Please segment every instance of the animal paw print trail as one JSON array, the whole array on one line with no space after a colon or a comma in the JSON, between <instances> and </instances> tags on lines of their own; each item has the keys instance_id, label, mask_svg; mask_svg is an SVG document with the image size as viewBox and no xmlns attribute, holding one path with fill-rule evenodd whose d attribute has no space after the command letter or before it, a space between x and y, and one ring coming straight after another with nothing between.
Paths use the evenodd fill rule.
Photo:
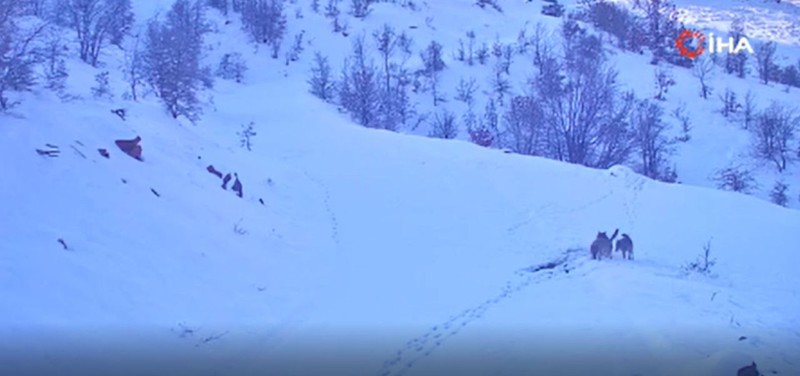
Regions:
<instances>
[{"instance_id":1,"label":"animal paw print trail","mask_svg":"<svg viewBox=\"0 0 800 376\"><path fill-rule=\"evenodd\" d=\"M475 306L464 310L446 320L432 327L421 335L406 342L404 346L399 349L393 357L383 363L378 373L379 376L397 376L402 375L409 370L419 361L429 356L447 340L457 334L471 323L483 317L489 309L505 300L510 298L532 283L547 280L560 273L567 274L576 267L571 261L583 253L583 250L569 250L553 261L525 268L517 271L515 275L521 279L514 281L507 281L498 294L487 299Z\"/></svg>"}]
</instances>

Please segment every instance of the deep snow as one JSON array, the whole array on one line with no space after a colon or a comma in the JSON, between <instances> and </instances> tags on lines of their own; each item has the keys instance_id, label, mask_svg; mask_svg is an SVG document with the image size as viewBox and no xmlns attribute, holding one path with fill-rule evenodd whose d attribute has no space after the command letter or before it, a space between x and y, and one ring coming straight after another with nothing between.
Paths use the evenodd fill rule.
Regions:
<instances>
[{"instance_id":1,"label":"deep snow","mask_svg":"<svg viewBox=\"0 0 800 376\"><path fill-rule=\"evenodd\" d=\"M122 371L121 362L148 359L148 363L127 366L131 373L144 366L175 368L172 373L347 374L499 374L729 375L754 359L763 373L800 374L800 327L796 244L800 244L800 214L753 197L685 184L671 185L648 180L621 166L604 171L486 149L461 141L445 141L361 128L307 93L306 64L276 69L255 69L276 66L262 51L250 58L251 71L245 86L219 80L202 121L193 125L169 119L153 97L142 102L77 100L63 104L46 91L33 93L10 115L0 115L0 196L5 204L0 219L0 374L36 363L35 371L63 372L85 359L83 372ZM728 139L742 138L702 106L689 102L710 117L696 116L695 145L678 158L729 161ZM597 231L629 232L635 243L635 261L591 261L586 250ZM484 12L437 2L428 10L444 19L430 35L456 40L462 34L453 21ZM204 169L210 164L223 171L237 172L245 187L243 200L220 188L220 181ZM376 25L395 16L397 23L418 21L424 17L380 3L367 21ZM709 241L716 261L712 275L686 274L681 267L699 256ZM505 15L485 15L485 25L508 24L506 36L513 37L527 14L507 9ZM74 61L70 89L87 96L93 71ZM112 141L141 135L144 162L125 156ZM232 29L209 38L217 53L233 49L253 51L248 45L227 43L238 31ZM257 125L252 152L240 148L235 132L250 120ZM314 47L347 46L347 41L324 40L327 22L312 39ZM681 173L698 182L715 161ZM34 153L47 144L57 145L61 155L51 159ZM620 60L648 70L644 57L619 55ZM124 105L129 119L122 121L108 110ZM530 273L529 268L557 260L553 268ZM781 95L778 89L762 88L764 97ZM107 148L111 157L105 160L96 149ZM308 14L303 21L312 26L315 15ZM637 70L622 71L634 80Z\"/></svg>"}]
</instances>

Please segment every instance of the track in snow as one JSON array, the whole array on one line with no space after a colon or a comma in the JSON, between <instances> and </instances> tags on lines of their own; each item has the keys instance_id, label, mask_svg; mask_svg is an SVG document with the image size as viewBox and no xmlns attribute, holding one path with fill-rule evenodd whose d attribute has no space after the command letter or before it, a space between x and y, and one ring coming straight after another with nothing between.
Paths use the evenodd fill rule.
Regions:
<instances>
[{"instance_id":1,"label":"track in snow","mask_svg":"<svg viewBox=\"0 0 800 376\"><path fill-rule=\"evenodd\" d=\"M532 284L551 279L557 275L568 274L578 266L582 260L586 260L586 249L570 249L554 260L515 271L516 279L507 281L499 293L477 305L466 309L448 319L434 326L421 335L406 342L391 359L385 361L378 372L378 376L397 376L402 375L414 366L417 362L430 355L448 339L457 334L472 322L481 318L492 307L512 297L516 293Z\"/></svg>"},{"instance_id":2,"label":"track in snow","mask_svg":"<svg viewBox=\"0 0 800 376\"><path fill-rule=\"evenodd\" d=\"M337 247L341 247L339 235L339 224L337 216L331 208L330 202L331 198L330 192L327 185L319 179L306 171L301 172L311 181L320 187L323 193L323 206L329 218L331 229L331 237L337 246Z\"/></svg>"}]
</instances>

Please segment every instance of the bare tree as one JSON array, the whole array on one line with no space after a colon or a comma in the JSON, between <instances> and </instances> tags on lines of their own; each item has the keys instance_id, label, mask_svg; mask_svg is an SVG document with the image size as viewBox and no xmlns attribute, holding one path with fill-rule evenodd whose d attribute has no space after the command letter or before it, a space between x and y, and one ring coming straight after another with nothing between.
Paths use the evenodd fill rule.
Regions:
<instances>
[{"instance_id":1,"label":"bare tree","mask_svg":"<svg viewBox=\"0 0 800 376\"><path fill-rule=\"evenodd\" d=\"M95 99L105 98L106 99L113 99L113 94L110 87L109 80L109 71L103 71L103 72L96 74L95 77L96 86L93 86L91 89L92 94Z\"/></svg>"},{"instance_id":2,"label":"bare tree","mask_svg":"<svg viewBox=\"0 0 800 376\"><path fill-rule=\"evenodd\" d=\"M66 67L66 62L64 50L65 46L61 38L60 33L54 31L49 34L42 50L43 54L44 75L47 88L56 92L61 96L63 93L69 73Z\"/></svg>"},{"instance_id":3,"label":"bare tree","mask_svg":"<svg viewBox=\"0 0 800 376\"><path fill-rule=\"evenodd\" d=\"M682 103L672 111L672 115L679 123L681 127L681 135L676 138L677 141L682 142L688 142L691 138L690 132L692 128L691 124L691 120L690 116L686 112L686 107L684 103Z\"/></svg>"},{"instance_id":4,"label":"bare tree","mask_svg":"<svg viewBox=\"0 0 800 376\"><path fill-rule=\"evenodd\" d=\"M704 252L695 261L689 262L682 266L682 270L686 273L696 273L713 276L712 272L712 268L716 263L716 258L710 258L711 246L711 239L703 246Z\"/></svg>"},{"instance_id":5,"label":"bare tree","mask_svg":"<svg viewBox=\"0 0 800 376\"><path fill-rule=\"evenodd\" d=\"M48 15L46 13L49 4L47 0L17 0L18 6L20 10L22 15L30 15L43 18Z\"/></svg>"},{"instance_id":6,"label":"bare tree","mask_svg":"<svg viewBox=\"0 0 800 376\"><path fill-rule=\"evenodd\" d=\"M500 118L497 109L495 101L493 98L489 98L485 106L484 112L481 118L479 119L478 128L488 131L492 135L491 139L493 139L495 143L501 143L502 135L500 131L499 124Z\"/></svg>"},{"instance_id":7,"label":"bare tree","mask_svg":"<svg viewBox=\"0 0 800 376\"><path fill-rule=\"evenodd\" d=\"M780 69L775 63L776 43L773 41L769 41L758 46L758 53L756 54L757 70L760 78L763 84L767 84L771 80L777 80L778 73Z\"/></svg>"},{"instance_id":8,"label":"bare tree","mask_svg":"<svg viewBox=\"0 0 800 376\"><path fill-rule=\"evenodd\" d=\"M620 92L617 85L617 72L607 65L601 40L581 29L575 21L567 20L562 26L563 50L565 54L562 59L552 53L542 57L538 75L531 80L531 92L542 105L544 117L552 136L549 158L593 167L606 168L626 161L632 150L633 135L629 128L628 120L633 101L632 94Z\"/></svg>"},{"instance_id":9,"label":"bare tree","mask_svg":"<svg viewBox=\"0 0 800 376\"><path fill-rule=\"evenodd\" d=\"M533 47L533 65L541 71L544 57L551 56L551 51L553 47L550 41L551 36L543 24L540 22L535 25L534 31L529 40L530 45Z\"/></svg>"},{"instance_id":10,"label":"bare tree","mask_svg":"<svg viewBox=\"0 0 800 376\"><path fill-rule=\"evenodd\" d=\"M476 51L476 56L477 60L480 65L485 65L489 57L489 49L486 43L483 43Z\"/></svg>"},{"instance_id":11,"label":"bare tree","mask_svg":"<svg viewBox=\"0 0 800 376\"><path fill-rule=\"evenodd\" d=\"M663 59L668 58L674 42L678 23L677 16L677 10L674 4L669 0L634 0L634 7L642 11L645 15L645 33L649 38L649 47L653 54L653 63L656 63Z\"/></svg>"},{"instance_id":12,"label":"bare tree","mask_svg":"<svg viewBox=\"0 0 800 376\"><path fill-rule=\"evenodd\" d=\"M130 0L106 0L109 12L114 14L109 16L110 19L108 27L108 39L111 44L117 46L121 46L124 39L130 31L134 23L135 19Z\"/></svg>"},{"instance_id":13,"label":"bare tree","mask_svg":"<svg viewBox=\"0 0 800 376\"><path fill-rule=\"evenodd\" d=\"M514 49L512 45L503 45L499 43L495 45L494 54L496 58L496 68L504 73L504 74L509 75L510 73L510 68L513 62Z\"/></svg>"},{"instance_id":14,"label":"bare tree","mask_svg":"<svg viewBox=\"0 0 800 376\"><path fill-rule=\"evenodd\" d=\"M328 0L328 1L325 7L325 14L324 12L325 17L332 18L336 18L340 15L340 11L338 7L339 1L341 0Z\"/></svg>"},{"instance_id":15,"label":"bare tree","mask_svg":"<svg viewBox=\"0 0 800 376\"><path fill-rule=\"evenodd\" d=\"M466 82L463 77L459 79L459 83L456 89L456 94L455 99L463 102L471 106L474 102L474 95L478 88L477 81L473 78Z\"/></svg>"},{"instance_id":16,"label":"bare tree","mask_svg":"<svg viewBox=\"0 0 800 376\"><path fill-rule=\"evenodd\" d=\"M336 89L331 70L327 57L323 56L319 51L316 51L314 59L314 65L311 70L311 77L308 81L310 88L310 92L317 97L327 102L331 102L334 98L335 90Z\"/></svg>"},{"instance_id":17,"label":"bare tree","mask_svg":"<svg viewBox=\"0 0 800 376\"><path fill-rule=\"evenodd\" d=\"M562 17L565 12L565 7L556 0L547 0L548 4L543 5L540 13L547 16L558 17L558 18Z\"/></svg>"},{"instance_id":18,"label":"bare tree","mask_svg":"<svg viewBox=\"0 0 800 376\"><path fill-rule=\"evenodd\" d=\"M153 20L148 24L146 49L143 56L147 69L147 80L161 99L170 115L176 118L182 115L192 121L196 121L202 112L197 94L204 85L209 87L210 75L207 69L201 66L203 38L208 29L204 16L203 7L201 1L177 0L166 15L166 21Z\"/></svg>"},{"instance_id":19,"label":"bare tree","mask_svg":"<svg viewBox=\"0 0 800 376\"><path fill-rule=\"evenodd\" d=\"M491 147L494 143L494 135L491 130L481 124L473 109L473 104L469 103L467 109L462 116L462 123L467 130L471 142L484 147Z\"/></svg>"},{"instance_id":20,"label":"bare tree","mask_svg":"<svg viewBox=\"0 0 800 376\"><path fill-rule=\"evenodd\" d=\"M787 194L788 186L784 181L776 181L775 185L770 193L770 198L772 202L778 205L785 207L788 205L788 198Z\"/></svg>"},{"instance_id":21,"label":"bare tree","mask_svg":"<svg viewBox=\"0 0 800 376\"><path fill-rule=\"evenodd\" d=\"M237 136L239 136L240 140L240 146L247 149L248 151L252 151L252 138L258 135L254 128L255 123L251 121L248 125L241 124L241 131L237 132Z\"/></svg>"},{"instance_id":22,"label":"bare tree","mask_svg":"<svg viewBox=\"0 0 800 376\"><path fill-rule=\"evenodd\" d=\"M795 65L789 65L782 69L780 73L780 82L788 86L800 87L800 62Z\"/></svg>"},{"instance_id":23,"label":"bare tree","mask_svg":"<svg viewBox=\"0 0 800 376\"><path fill-rule=\"evenodd\" d=\"M670 87L675 85L675 81L673 78L671 73L666 69L662 68L655 69L655 82L656 92L655 99L663 101L663 100L667 100L665 96L668 91Z\"/></svg>"},{"instance_id":24,"label":"bare tree","mask_svg":"<svg viewBox=\"0 0 800 376\"><path fill-rule=\"evenodd\" d=\"M484 9L488 6L497 11L498 12L502 13L503 11L499 4L498 5L498 0L477 0L475 4Z\"/></svg>"},{"instance_id":25,"label":"bare tree","mask_svg":"<svg viewBox=\"0 0 800 376\"><path fill-rule=\"evenodd\" d=\"M32 53L34 44L44 33L46 25L40 24L23 28L17 24L16 17L20 15L21 9L15 0L0 0L0 111L6 111L18 103L7 97L8 91L27 91L35 85L36 81L34 67L39 61L39 54Z\"/></svg>"},{"instance_id":26,"label":"bare tree","mask_svg":"<svg viewBox=\"0 0 800 376\"><path fill-rule=\"evenodd\" d=\"M458 133L458 127L454 113L444 110L440 113L435 114L432 125L432 128L429 134L430 137L446 139L453 139L457 137Z\"/></svg>"},{"instance_id":27,"label":"bare tree","mask_svg":"<svg viewBox=\"0 0 800 376\"><path fill-rule=\"evenodd\" d=\"M741 116L742 126L745 130L749 130L753 125L756 119L756 112L755 97L754 93L750 90L748 90L744 97L744 101L742 107Z\"/></svg>"},{"instance_id":28,"label":"bare tree","mask_svg":"<svg viewBox=\"0 0 800 376\"><path fill-rule=\"evenodd\" d=\"M455 54L454 55L456 61L466 62L466 52L464 47L464 43L462 39L458 40L459 45Z\"/></svg>"},{"instance_id":29,"label":"bare tree","mask_svg":"<svg viewBox=\"0 0 800 376\"><path fill-rule=\"evenodd\" d=\"M415 107L408 92L411 84L410 74L407 69L402 68L397 71L395 82L387 91L381 89L380 93L381 97L379 106L381 127L388 130L396 131L402 126L407 125L411 118L416 115Z\"/></svg>"},{"instance_id":30,"label":"bare tree","mask_svg":"<svg viewBox=\"0 0 800 376\"><path fill-rule=\"evenodd\" d=\"M382 84L380 90L380 105L381 129L396 130L408 120L412 108L407 91L410 83L405 65L411 55L411 47L412 41L405 32L397 33L394 28L385 23L381 28L373 33L373 37L383 70L380 72ZM400 59L395 59L398 54Z\"/></svg>"},{"instance_id":31,"label":"bare tree","mask_svg":"<svg viewBox=\"0 0 800 376\"><path fill-rule=\"evenodd\" d=\"M700 85L700 96L704 99L708 99L709 95L711 95L713 90L709 85L708 81L713 71L715 66L713 62L709 57L702 56L697 59L693 67L692 72L695 77L699 79Z\"/></svg>"},{"instance_id":32,"label":"bare tree","mask_svg":"<svg viewBox=\"0 0 800 376\"><path fill-rule=\"evenodd\" d=\"M644 175L654 179L663 180L669 178L668 157L674 150L674 141L668 138L666 134L668 128L667 123L662 121L663 109L655 103L646 100L639 102L632 114L632 122L636 151L639 157L638 170Z\"/></svg>"},{"instance_id":33,"label":"bare tree","mask_svg":"<svg viewBox=\"0 0 800 376\"><path fill-rule=\"evenodd\" d=\"M125 34L131 26L134 20L130 0L58 0L57 11L63 13L64 22L76 31L79 43L79 57L85 62L97 67L100 53L105 43L120 44Z\"/></svg>"},{"instance_id":34,"label":"bare tree","mask_svg":"<svg viewBox=\"0 0 800 376\"><path fill-rule=\"evenodd\" d=\"M351 15L356 18L364 18L371 13L370 4L375 0L351 0Z\"/></svg>"},{"instance_id":35,"label":"bare tree","mask_svg":"<svg viewBox=\"0 0 800 376\"><path fill-rule=\"evenodd\" d=\"M789 109L777 102L773 102L772 104L760 113L757 117L752 130L753 134L753 153L757 157L774 163L780 173L787 169L787 164L793 160L793 145L796 139L797 133L800 128L800 120L793 109Z\"/></svg>"},{"instance_id":36,"label":"bare tree","mask_svg":"<svg viewBox=\"0 0 800 376\"><path fill-rule=\"evenodd\" d=\"M520 55L524 55L528 53L528 50L531 45L527 35L527 29L523 27L518 33L516 47L516 53Z\"/></svg>"},{"instance_id":37,"label":"bare tree","mask_svg":"<svg viewBox=\"0 0 800 376\"><path fill-rule=\"evenodd\" d=\"M740 78L744 78L747 73L747 59L748 55L740 53L738 54L728 53L725 58L724 65L725 63L725 69L727 73L731 74L735 73ZM743 18L735 18L732 22L729 34L733 39L733 45L736 46L742 38L746 38Z\"/></svg>"},{"instance_id":38,"label":"bare tree","mask_svg":"<svg viewBox=\"0 0 800 376\"><path fill-rule=\"evenodd\" d=\"M504 71L502 64L495 64L492 75L490 79L489 85L494 93L498 103L502 107L504 104L504 98L511 93L511 84L509 79Z\"/></svg>"},{"instance_id":39,"label":"bare tree","mask_svg":"<svg viewBox=\"0 0 800 376\"><path fill-rule=\"evenodd\" d=\"M219 77L226 80L233 80L238 83L241 83L244 78L244 74L247 70L247 65L242 55L237 52L223 54L215 74Z\"/></svg>"},{"instance_id":40,"label":"bare tree","mask_svg":"<svg viewBox=\"0 0 800 376\"><path fill-rule=\"evenodd\" d=\"M218 10L224 15L226 16L228 15L229 7L229 1L227 0L208 0L207 2L209 6Z\"/></svg>"},{"instance_id":41,"label":"bare tree","mask_svg":"<svg viewBox=\"0 0 800 376\"><path fill-rule=\"evenodd\" d=\"M713 178L717 183L717 187L724 190L728 190L741 193L750 194L757 186L755 181L750 171L739 167L727 167L716 172Z\"/></svg>"},{"instance_id":42,"label":"bare tree","mask_svg":"<svg viewBox=\"0 0 800 376\"><path fill-rule=\"evenodd\" d=\"M304 50L304 42L303 40L305 33L304 29L302 31L294 36L293 42L291 46L285 54L285 65L289 65L291 62L295 62L299 60L301 55ZM276 57L280 49L280 44L272 44L272 56Z\"/></svg>"},{"instance_id":43,"label":"bare tree","mask_svg":"<svg viewBox=\"0 0 800 376\"><path fill-rule=\"evenodd\" d=\"M375 128L380 127L380 85L376 68L373 61L369 60L363 36L358 36L353 43L353 54L345 62L341 80L338 88L339 92L340 103L350 114L353 120L366 127Z\"/></svg>"},{"instance_id":44,"label":"bare tree","mask_svg":"<svg viewBox=\"0 0 800 376\"><path fill-rule=\"evenodd\" d=\"M397 48L398 40L397 35L393 27L388 24L384 24L380 30L374 32L373 37L377 46L383 68L384 90L388 92L391 87L392 69L391 64L391 60Z\"/></svg>"},{"instance_id":45,"label":"bare tree","mask_svg":"<svg viewBox=\"0 0 800 376\"><path fill-rule=\"evenodd\" d=\"M443 60L442 45L435 41L432 41L425 50L420 53L424 66L424 68L419 72L427 79L428 83L427 88L431 91L433 99L433 105L437 106L440 102L444 101L444 98L439 90L440 72L445 69L445 64Z\"/></svg>"},{"instance_id":46,"label":"bare tree","mask_svg":"<svg viewBox=\"0 0 800 376\"><path fill-rule=\"evenodd\" d=\"M468 40L467 49L466 56L467 54L467 64L471 66L474 65L474 51L476 36L474 30L469 30L466 34Z\"/></svg>"},{"instance_id":47,"label":"bare tree","mask_svg":"<svg viewBox=\"0 0 800 376\"><path fill-rule=\"evenodd\" d=\"M257 43L262 43L271 47L273 52L272 57L277 59L279 50L286 32L286 18L284 6L284 0L242 0L241 9L242 25L244 29L253 39Z\"/></svg>"},{"instance_id":48,"label":"bare tree","mask_svg":"<svg viewBox=\"0 0 800 376\"><path fill-rule=\"evenodd\" d=\"M742 106L738 103L737 97L735 92L727 88L724 93L718 96L724 106L720 109L720 113L727 118L736 113Z\"/></svg>"},{"instance_id":49,"label":"bare tree","mask_svg":"<svg viewBox=\"0 0 800 376\"><path fill-rule=\"evenodd\" d=\"M131 45L126 49L124 71L125 78L128 83L129 92L131 100L138 101L139 95L140 95L139 88L148 80L147 73L148 67L146 66L145 51L144 52L140 40L140 36L138 33L133 40Z\"/></svg>"},{"instance_id":50,"label":"bare tree","mask_svg":"<svg viewBox=\"0 0 800 376\"><path fill-rule=\"evenodd\" d=\"M512 99L508 109L504 116L504 132L507 136L507 145L504 145L516 153L528 155L549 155L553 153L548 149L549 145L548 140L554 135L548 134L549 129L544 121L543 110L536 98L529 96L517 96Z\"/></svg>"},{"instance_id":51,"label":"bare tree","mask_svg":"<svg viewBox=\"0 0 800 376\"><path fill-rule=\"evenodd\" d=\"M624 6L608 1L583 0L582 3L586 9L585 20L592 23L597 28L605 31L617 38L618 47L632 51L640 52L646 41L644 39L647 34L644 30L641 20Z\"/></svg>"}]
</instances>

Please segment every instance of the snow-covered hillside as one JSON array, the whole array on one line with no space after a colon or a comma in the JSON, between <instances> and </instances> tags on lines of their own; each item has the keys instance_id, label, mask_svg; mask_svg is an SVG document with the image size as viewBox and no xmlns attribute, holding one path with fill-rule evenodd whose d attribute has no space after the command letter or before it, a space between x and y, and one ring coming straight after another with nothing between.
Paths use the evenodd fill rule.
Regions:
<instances>
[{"instance_id":1,"label":"snow-covered hillside","mask_svg":"<svg viewBox=\"0 0 800 376\"><path fill-rule=\"evenodd\" d=\"M290 34L306 29L308 45L301 61L287 65L248 44L235 23L208 11L219 32L208 35L210 61L232 50L246 55L250 69L243 84L218 79L197 125L170 118L152 95L138 102L123 100L122 54L112 49L104 57L116 99L88 100L96 69L72 59L67 91L88 98L63 101L45 89L23 94L21 104L0 118L0 196L4 204L0 217L0 374L182 374L381 375L474 374L731 375L754 360L763 374L800 375L800 278L797 274L800 213L755 197L709 188L708 173L730 162L747 144L742 133L697 99L694 77L675 68L676 86L667 103L677 105L682 89L697 128L676 156L683 184L667 184L647 179L622 166L599 170L477 146L467 141L426 138L422 129L397 132L361 128L338 110L307 93L311 51L320 50L338 63L349 53L350 38L330 33L330 25L296 0L305 17L289 19ZM428 3L417 13L389 4L376 4L367 20L350 20L351 33L378 28L384 21L409 30L420 47L433 38L450 47L471 27L491 41L496 36L513 40L522 26L541 20L554 28L560 21L539 15L540 3L507 4L502 14L445 1ZM591 261L588 249L597 232L617 229L633 237L636 260ZM645 57L620 52L615 57L625 84L649 91L653 68ZM782 88L760 87L754 79L729 84L759 89L759 100L788 99ZM236 173L244 188L240 199L206 168L210 165L223 173ZM490 73L452 63L442 87L453 88L462 75ZM141 137L142 162L121 152L114 140ZM136 4L139 20L170 7L167 1ZM685 267L702 257L705 248L715 262L705 274ZM253 121L252 151L241 147L237 131ZM125 121L109 111L124 106ZM58 151L54 156L40 155L35 150ZM718 75L719 85L735 79Z\"/></svg>"}]
</instances>

